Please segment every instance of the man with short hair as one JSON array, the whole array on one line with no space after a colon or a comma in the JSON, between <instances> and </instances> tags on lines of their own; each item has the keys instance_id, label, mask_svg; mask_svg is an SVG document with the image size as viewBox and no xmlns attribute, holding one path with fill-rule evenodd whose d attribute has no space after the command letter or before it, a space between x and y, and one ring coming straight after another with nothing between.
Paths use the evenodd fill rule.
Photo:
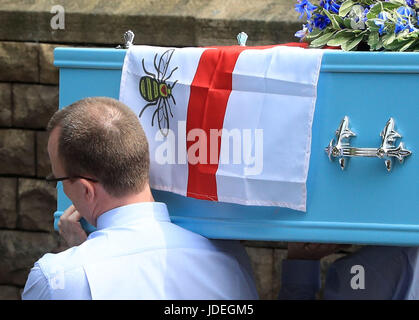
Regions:
<instances>
[{"instance_id":1,"label":"man with short hair","mask_svg":"<svg viewBox=\"0 0 419 320\"><path fill-rule=\"evenodd\" d=\"M46 254L36 262L30 273L22 295L23 299L258 299L247 254L237 241L210 240L171 223L166 204L154 201L149 185L149 155L147 139L135 114L121 102L110 98L86 98L56 112L48 124L49 139L48 150L52 168L52 181L62 181L64 192L74 204L62 214L59 224L60 234L72 248L57 254ZM79 221L83 218L96 227L96 231L87 236Z\"/></svg>"}]
</instances>

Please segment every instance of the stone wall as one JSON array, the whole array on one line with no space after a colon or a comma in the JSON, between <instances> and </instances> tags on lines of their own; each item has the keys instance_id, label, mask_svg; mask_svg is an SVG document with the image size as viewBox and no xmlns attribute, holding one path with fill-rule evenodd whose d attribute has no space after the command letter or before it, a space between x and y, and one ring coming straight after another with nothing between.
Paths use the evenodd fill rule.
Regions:
<instances>
[{"instance_id":1,"label":"stone wall","mask_svg":"<svg viewBox=\"0 0 419 320\"><path fill-rule=\"evenodd\" d=\"M0 299L20 299L20 290L24 286L29 270L35 261L48 251L56 252L64 248L59 238L53 230L53 213L56 209L56 190L44 181L45 176L51 171L46 150L47 140L45 129L48 120L58 107L58 72L52 66L54 45L28 42L0 41L0 48Z\"/></svg>"},{"instance_id":2,"label":"stone wall","mask_svg":"<svg viewBox=\"0 0 419 320\"><path fill-rule=\"evenodd\" d=\"M44 178L50 171L47 149L46 123L58 107L58 71L53 65L53 48L62 45L104 47L113 47L122 42L122 33L129 29L136 33L135 44L180 46L227 45L236 44L235 36L242 30L249 34L248 45L259 45L295 41L293 34L301 26L293 9L294 0L223 0L119 1L35 1L20 0L0 3L0 107L0 299L19 299L29 271L35 261L47 252L57 252L65 248L59 237L53 230L53 213L56 209L56 190L44 182ZM244 241L254 268L260 297L264 299L276 299L280 286L280 262L286 255L286 243ZM61 4L65 10L65 30L53 30L50 24L51 18L55 15L50 13L52 5ZM340 255L333 255L322 262L323 270Z\"/></svg>"}]
</instances>

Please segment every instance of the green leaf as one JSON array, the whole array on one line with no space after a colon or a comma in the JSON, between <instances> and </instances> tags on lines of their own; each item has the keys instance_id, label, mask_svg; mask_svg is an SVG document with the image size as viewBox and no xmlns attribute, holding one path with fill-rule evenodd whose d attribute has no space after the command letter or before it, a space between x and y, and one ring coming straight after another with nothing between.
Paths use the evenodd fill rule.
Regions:
<instances>
[{"instance_id":1,"label":"green leaf","mask_svg":"<svg viewBox=\"0 0 419 320\"><path fill-rule=\"evenodd\" d=\"M358 36L360 37L355 37L355 38L348 41L341 46L342 50L347 51L352 51L350 50L356 49L357 45L363 40L363 36Z\"/></svg>"},{"instance_id":2,"label":"green leaf","mask_svg":"<svg viewBox=\"0 0 419 320\"><path fill-rule=\"evenodd\" d=\"M391 0L388 2L396 4L399 6L405 6L406 4L404 0Z\"/></svg>"},{"instance_id":3,"label":"green leaf","mask_svg":"<svg viewBox=\"0 0 419 320\"><path fill-rule=\"evenodd\" d=\"M374 20L368 20L365 22L367 26L368 26L371 31L378 31L380 27L375 24Z\"/></svg>"},{"instance_id":4,"label":"green leaf","mask_svg":"<svg viewBox=\"0 0 419 320\"><path fill-rule=\"evenodd\" d=\"M400 32L396 35L396 39L399 41L409 40L410 36L409 30L407 29L406 29L401 32Z\"/></svg>"},{"instance_id":5,"label":"green leaf","mask_svg":"<svg viewBox=\"0 0 419 320\"><path fill-rule=\"evenodd\" d=\"M330 20L332 24L333 28L338 29L340 29L340 25L339 24L336 20L334 16L335 15L333 15L327 10L323 9L323 13L328 16L328 17Z\"/></svg>"},{"instance_id":6,"label":"green leaf","mask_svg":"<svg viewBox=\"0 0 419 320\"><path fill-rule=\"evenodd\" d=\"M364 5L371 5L377 0L359 0L360 3Z\"/></svg>"},{"instance_id":7,"label":"green leaf","mask_svg":"<svg viewBox=\"0 0 419 320\"><path fill-rule=\"evenodd\" d=\"M380 50L383 46L382 39L379 39L379 41L375 49L376 50Z\"/></svg>"},{"instance_id":8,"label":"green leaf","mask_svg":"<svg viewBox=\"0 0 419 320\"><path fill-rule=\"evenodd\" d=\"M340 26L344 26L344 19L337 15L333 15L335 19L338 23Z\"/></svg>"},{"instance_id":9,"label":"green leaf","mask_svg":"<svg viewBox=\"0 0 419 320\"><path fill-rule=\"evenodd\" d=\"M344 31L337 32L334 36L334 37L330 39L327 43L328 46L340 46L348 41L354 37L352 33L350 31L342 30Z\"/></svg>"},{"instance_id":10,"label":"green leaf","mask_svg":"<svg viewBox=\"0 0 419 320\"><path fill-rule=\"evenodd\" d=\"M406 44L406 41L398 41L396 40L391 43L385 46L384 46L386 50L391 51L399 51L401 47Z\"/></svg>"},{"instance_id":11,"label":"green leaf","mask_svg":"<svg viewBox=\"0 0 419 320\"><path fill-rule=\"evenodd\" d=\"M309 33L306 37L307 40L311 40L316 38L320 36L322 33L323 35L323 30L315 29L313 29L313 31Z\"/></svg>"},{"instance_id":12,"label":"green leaf","mask_svg":"<svg viewBox=\"0 0 419 320\"><path fill-rule=\"evenodd\" d=\"M349 39L349 38L345 40L341 38L342 39L335 40L337 39L332 39L327 42L327 46L336 47L343 45L341 44L345 42Z\"/></svg>"},{"instance_id":13,"label":"green leaf","mask_svg":"<svg viewBox=\"0 0 419 320\"><path fill-rule=\"evenodd\" d=\"M379 33L377 32L371 32L368 38L368 45L369 45L371 49L375 50L379 42Z\"/></svg>"},{"instance_id":14,"label":"green leaf","mask_svg":"<svg viewBox=\"0 0 419 320\"><path fill-rule=\"evenodd\" d=\"M412 48L412 50L415 46L416 39L408 38L407 39L403 38L398 39L396 36L396 39L392 42L386 45L385 44L385 49L391 51L405 51Z\"/></svg>"},{"instance_id":15,"label":"green leaf","mask_svg":"<svg viewBox=\"0 0 419 320\"><path fill-rule=\"evenodd\" d=\"M339 16L341 17L345 17L350 11L352 7L352 6L356 3L351 0L347 0L341 4L339 11Z\"/></svg>"},{"instance_id":16,"label":"green leaf","mask_svg":"<svg viewBox=\"0 0 419 320\"><path fill-rule=\"evenodd\" d=\"M414 39L409 41L406 44L400 48L399 51L405 51L411 47L415 42L416 40Z\"/></svg>"},{"instance_id":17,"label":"green leaf","mask_svg":"<svg viewBox=\"0 0 419 320\"><path fill-rule=\"evenodd\" d=\"M379 2L372 7L367 15L367 18L370 19L376 18L380 12L385 11L385 9L391 10L399 7L400 5L389 2Z\"/></svg>"},{"instance_id":18,"label":"green leaf","mask_svg":"<svg viewBox=\"0 0 419 320\"><path fill-rule=\"evenodd\" d=\"M321 47L325 45L328 41L329 40L333 37L334 33L327 33L316 39L311 42L310 45L312 47Z\"/></svg>"},{"instance_id":19,"label":"green leaf","mask_svg":"<svg viewBox=\"0 0 419 320\"><path fill-rule=\"evenodd\" d=\"M389 46L396 38L395 34L392 32L390 33L389 33L382 37L383 45L385 47Z\"/></svg>"},{"instance_id":20,"label":"green leaf","mask_svg":"<svg viewBox=\"0 0 419 320\"><path fill-rule=\"evenodd\" d=\"M349 18L345 18L344 21L344 25L345 27L350 29L352 28L351 23L351 19Z\"/></svg>"}]
</instances>

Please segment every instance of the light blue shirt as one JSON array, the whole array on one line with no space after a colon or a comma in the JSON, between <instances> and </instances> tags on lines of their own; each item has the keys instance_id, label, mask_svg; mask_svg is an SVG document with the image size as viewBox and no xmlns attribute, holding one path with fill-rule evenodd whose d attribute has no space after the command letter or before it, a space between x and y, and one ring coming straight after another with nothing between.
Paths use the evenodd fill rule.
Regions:
<instances>
[{"instance_id":1,"label":"light blue shirt","mask_svg":"<svg viewBox=\"0 0 419 320\"><path fill-rule=\"evenodd\" d=\"M46 254L36 262L30 273L21 299L258 299L248 255L238 241L211 240L171 223L165 203L149 202L133 204L113 209L99 216L97 222L97 231L90 234L84 243L57 254Z\"/></svg>"},{"instance_id":2,"label":"light blue shirt","mask_svg":"<svg viewBox=\"0 0 419 320\"><path fill-rule=\"evenodd\" d=\"M349 299L414 300L419 299L419 274L418 247L367 246L352 254L337 260L329 267L326 277L323 295L323 299ZM314 299L320 288L320 262L313 260L282 260L281 288L278 299ZM354 266L362 266L364 271L362 275L358 267L352 269ZM364 276L363 285L360 289L360 276Z\"/></svg>"}]
</instances>

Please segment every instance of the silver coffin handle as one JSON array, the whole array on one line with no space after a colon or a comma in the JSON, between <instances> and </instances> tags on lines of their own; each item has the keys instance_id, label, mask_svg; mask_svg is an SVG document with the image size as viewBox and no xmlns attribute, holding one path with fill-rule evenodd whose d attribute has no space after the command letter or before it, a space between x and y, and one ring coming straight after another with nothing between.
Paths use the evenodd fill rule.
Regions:
<instances>
[{"instance_id":1,"label":"silver coffin handle","mask_svg":"<svg viewBox=\"0 0 419 320\"><path fill-rule=\"evenodd\" d=\"M407 150L401 141L396 148L394 145L395 140L402 137L395 129L395 122L393 118L389 119L380 135L382 139L381 147L375 148L363 148L351 147L349 139L357 135L349 129L349 118L345 116L336 131L336 138L333 138L325 149L325 151L331 161L335 158L339 158L339 163L342 170L345 168L349 157L376 157L384 160L387 171L391 171L392 167L392 159L397 158L402 163L405 158L411 155L411 151Z\"/></svg>"}]
</instances>

